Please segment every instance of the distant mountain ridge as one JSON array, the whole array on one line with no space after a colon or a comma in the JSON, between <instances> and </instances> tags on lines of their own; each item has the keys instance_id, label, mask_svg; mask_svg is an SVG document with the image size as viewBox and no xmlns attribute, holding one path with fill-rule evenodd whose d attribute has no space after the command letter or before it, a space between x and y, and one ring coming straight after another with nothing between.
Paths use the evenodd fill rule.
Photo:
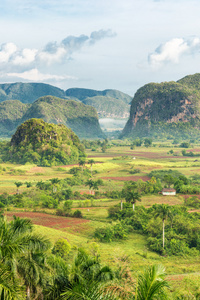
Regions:
<instances>
[{"instance_id":1,"label":"distant mountain ridge","mask_svg":"<svg viewBox=\"0 0 200 300\"><path fill-rule=\"evenodd\" d=\"M193 75L189 75L175 82L149 83L137 90L131 103L130 116L128 121L121 135L122 138L129 137L141 137L150 136L174 138L175 137L181 136L185 138L191 138L195 136L200 136L199 132L200 128L200 74L198 73Z\"/></svg>"},{"instance_id":2,"label":"distant mountain ridge","mask_svg":"<svg viewBox=\"0 0 200 300\"><path fill-rule=\"evenodd\" d=\"M129 116L130 104L132 97L122 92L115 90L110 89L102 91L93 90L91 89L75 88L71 88L65 91L61 89L51 85L42 83L22 83L19 82L15 83L0 84L0 102L10 100L18 100L24 103L32 103L39 98L45 96L49 95L64 99L70 99L82 102L87 105L90 105L96 108L98 113L99 117L107 117L126 118Z\"/></svg>"},{"instance_id":3,"label":"distant mountain ridge","mask_svg":"<svg viewBox=\"0 0 200 300\"><path fill-rule=\"evenodd\" d=\"M67 100L51 96L45 96L41 97L31 104L22 103L18 100L8 100L0 103L0 136L11 136L19 125L28 119L35 118L44 120L45 122L57 124L63 124L70 128L81 138L104 138L104 135L100 127L98 119L98 115L95 108L73 100Z\"/></svg>"}]
</instances>

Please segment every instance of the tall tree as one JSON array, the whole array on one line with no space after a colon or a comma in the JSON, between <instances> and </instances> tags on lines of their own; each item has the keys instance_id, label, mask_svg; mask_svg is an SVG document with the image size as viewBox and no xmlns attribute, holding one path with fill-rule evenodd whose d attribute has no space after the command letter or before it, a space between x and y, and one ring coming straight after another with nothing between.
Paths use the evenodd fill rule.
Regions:
<instances>
[{"instance_id":1,"label":"tall tree","mask_svg":"<svg viewBox=\"0 0 200 300\"><path fill-rule=\"evenodd\" d=\"M81 166L82 170L83 173L83 167L84 167L86 162L85 159L80 159L79 162L79 166Z\"/></svg>"},{"instance_id":2,"label":"tall tree","mask_svg":"<svg viewBox=\"0 0 200 300\"><path fill-rule=\"evenodd\" d=\"M90 164L91 168L91 178L92 176L92 167L95 162L93 159L89 159L91 160L88 160L88 164Z\"/></svg>"},{"instance_id":3,"label":"tall tree","mask_svg":"<svg viewBox=\"0 0 200 300\"><path fill-rule=\"evenodd\" d=\"M136 201L141 201L141 197L139 193L137 191L137 187L135 182L134 182L128 181L130 182L125 183L125 185L122 191L122 195L123 195L126 201L127 202L131 203L133 206L133 212L134 210Z\"/></svg>"},{"instance_id":4,"label":"tall tree","mask_svg":"<svg viewBox=\"0 0 200 300\"><path fill-rule=\"evenodd\" d=\"M156 217L160 217L162 219L163 225L163 248L164 250L165 242L165 222L167 218L170 214L170 206L166 204L161 204L163 205L156 205L155 215Z\"/></svg>"}]
</instances>

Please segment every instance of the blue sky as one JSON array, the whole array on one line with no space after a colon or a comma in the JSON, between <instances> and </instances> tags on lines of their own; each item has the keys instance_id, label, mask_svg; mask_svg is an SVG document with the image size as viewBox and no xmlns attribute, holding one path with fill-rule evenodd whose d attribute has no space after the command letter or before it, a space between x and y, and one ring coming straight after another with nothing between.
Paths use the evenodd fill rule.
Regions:
<instances>
[{"instance_id":1,"label":"blue sky","mask_svg":"<svg viewBox=\"0 0 200 300\"><path fill-rule=\"evenodd\" d=\"M66 89L73 87L80 87L101 90L110 88L119 90L133 96L137 89L148 82L157 82L177 80L187 75L200 72L200 0L194 0L108 0L1 0L0 7L0 82L44 82Z\"/></svg>"}]
</instances>

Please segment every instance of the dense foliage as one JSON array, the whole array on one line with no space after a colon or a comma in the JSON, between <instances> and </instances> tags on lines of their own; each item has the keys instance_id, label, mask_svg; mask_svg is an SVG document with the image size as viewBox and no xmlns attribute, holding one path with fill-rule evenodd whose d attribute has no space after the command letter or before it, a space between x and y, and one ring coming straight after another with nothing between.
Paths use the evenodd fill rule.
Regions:
<instances>
[{"instance_id":1,"label":"dense foliage","mask_svg":"<svg viewBox=\"0 0 200 300\"><path fill-rule=\"evenodd\" d=\"M46 123L40 119L30 119L17 128L16 132L13 136L10 143L8 143L4 150L5 153L4 160L9 161L20 163L24 163L28 162L43 166L50 166L54 165L67 164L77 162L79 158L85 156L84 152L84 148L77 137L72 130L63 125L57 125Z\"/></svg>"},{"instance_id":2,"label":"dense foliage","mask_svg":"<svg viewBox=\"0 0 200 300\"><path fill-rule=\"evenodd\" d=\"M168 210L168 215L166 216L165 237L165 248L163 248L162 239L163 230L162 225L162 217L157 213L162 206L163 205L154 205L148 209L138 205L133 212L129 205L124 205L123 209L122 211L119 204L117 206L108 208L109 217L115 220L120 220L121 227L125 232L135 231L144 234L148 237L147 242L148 248L161 254L176 255L199 255L200 247L200 229L199 224L200 214L198 213L192 214L188 213L185 207L173 207L165 206ZM104 236L104 241L107 241L108 236ZM119 224L117 228L120 228Z\"/></svg>"}]
</instances>

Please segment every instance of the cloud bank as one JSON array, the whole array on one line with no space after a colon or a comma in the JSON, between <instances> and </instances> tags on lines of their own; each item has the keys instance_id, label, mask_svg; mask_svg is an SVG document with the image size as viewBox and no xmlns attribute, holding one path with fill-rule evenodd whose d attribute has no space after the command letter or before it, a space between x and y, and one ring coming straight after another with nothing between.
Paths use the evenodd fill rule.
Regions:
<instances>
[{"instance_id":1,"label":"cloud bank","mask_svg":"<svg viewBox=\"0 0 200 300\"><path fill-rule=\"evenodd\" d=\"M182 56L185 55L192 55L196 54L200 52L200 38L198 37L194 37L189 39L179 38L174 38L169 41L165 43L160 45L155 51L154 53L150 54L148 58L149 64L153 67L160 67L167 63L173 63L177 64Z\"/></svg>"},{"instance_id":2,"label":"cloud bank","mask_svg":"<svg viewBox=\"0 0 200 300\"><path fill-rule=\"evenodd\" d=\"M5 43L0 46L0 67L3 75L5 73L7 78L19 78L27 80L35 81L52 80L58 80L75 79L75 77L66 75L62 76L41 72L41 69L47 69L56 65L63 65L67 63L71 58L74 52L80 51L84 47L90 47L100 40L107 38L111 38L117 35L110 30L104 30L102 29L98 31L94 31L88 36L83 34L77 37L75 36L68 36L60 42L50 42L43 47L43 49L31 49L27 48L21 49L16 46L13 42Z\"/></svg>"}]
</instances>

